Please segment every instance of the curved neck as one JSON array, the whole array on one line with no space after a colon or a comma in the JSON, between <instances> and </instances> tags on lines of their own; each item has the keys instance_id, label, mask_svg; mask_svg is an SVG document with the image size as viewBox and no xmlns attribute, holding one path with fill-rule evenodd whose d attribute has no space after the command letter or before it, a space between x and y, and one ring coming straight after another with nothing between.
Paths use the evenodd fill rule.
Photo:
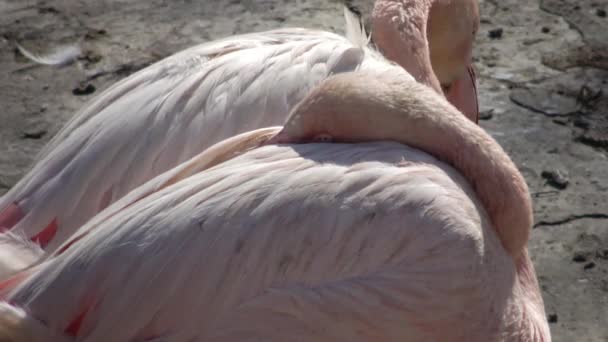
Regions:
<instances>
[{"instance_id":1,"label":"curved neck","mask_svg":"<svg viewBox=\"0 0 608 342\"><path fill-rule=\"evenodd\" d=\"M395 66L394 70L379 75L362 72L336 75L317 88L293 111L279 136L285 143L310 140L319 135L331 136L334 141L353 142L392 140L421 149L453 166L469 181L488 213L505 249L515 258L525 249L532 223L532 207L526 183L516 167L497 142L479 127L467 119L445 100L429 89L400 75L403 71Z\"/></svg>"},{"instance_id":2,"label":"curved neck","mask_svg":"<svg viewBox=\"0 0 608 342\"><path fill-rule=\"evenodd\" d=\"M440 83L434 72L431 62L429 44L427 37L427 27L429 14L432 4L430 0L376 0L372 16L372 37L385 57L397 63L410 73L417 81L429 86L439 94L443 95Z\"/></svg>"}]
</instances>

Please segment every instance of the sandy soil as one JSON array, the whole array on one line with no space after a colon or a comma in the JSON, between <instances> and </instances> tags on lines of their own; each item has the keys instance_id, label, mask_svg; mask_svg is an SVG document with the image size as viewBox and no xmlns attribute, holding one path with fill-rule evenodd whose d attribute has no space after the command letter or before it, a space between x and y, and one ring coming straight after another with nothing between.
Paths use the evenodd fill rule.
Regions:
<instances>
[{"instance_id":1,"label":"sandy soil","mask_svg":"<svg viewBox=\"0 0 608 342\"><path fill-rule=\"evenodd\" d=\"M481 123L508 151L524 173L534 198L536 223L530 246L540 280L554 341L608 341L608 17L608 0L581 1L573 0L481 0L482 24L475 55L480 76L480 99L484 119ZM229 35L289 26L313 27L342 32L341 6L335 2L316 0L283 1L279 0L175 0L126 1L122 0L45 1L19 0L0 0L0 174L0 194L6 192L26 171L38 151L83 104L114 82L149 64L188 46ZM33 51L45 52L61 44L79 42L86 49L78 67L74 65L60 69L33 65L21 56L15 48L15 40Z\"/></svg>"}]
</instances>

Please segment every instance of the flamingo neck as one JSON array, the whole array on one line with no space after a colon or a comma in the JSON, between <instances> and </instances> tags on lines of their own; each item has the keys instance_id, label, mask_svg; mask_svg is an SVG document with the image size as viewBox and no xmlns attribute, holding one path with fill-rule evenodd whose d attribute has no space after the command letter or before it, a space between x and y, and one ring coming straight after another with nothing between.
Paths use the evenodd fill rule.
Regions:
<instances>
[{"instance_id":1,"label":"flamingo neck","mask_svg":"<svg viewBox=\"0 0 608 342\"><path fill-rule=\"evenodd\" d=\"M386 58L395 62L405 69L418 81L434 89L438 94L444 95L439 81L433 70L431 62L429 44L427 37L427 27L430 10L432 5L431 0L377 0L374 6L372 17L372 36L378 47Z\"/></svg>"},{"instance_id":2,"label":"flamingo neck","mask_svg":"<svg viewBox=\"0 0 608 342\"><path fill-rule=\"evenodd\" d=\"M459 113L457 109L429 89L400 75L400 67L394 70L379 75L360 72L337 75L328 80L312 92L291 114L277 140L285 142L309 141L319 135L327 135L340 142L355 142L392 140L418 148L453 166L469 181L490 217L494 227L505 248L516 261L526 246L532 223L532 209L527 184L515 165L495 140L479 127Z\"/></svg>"}]
</instances>

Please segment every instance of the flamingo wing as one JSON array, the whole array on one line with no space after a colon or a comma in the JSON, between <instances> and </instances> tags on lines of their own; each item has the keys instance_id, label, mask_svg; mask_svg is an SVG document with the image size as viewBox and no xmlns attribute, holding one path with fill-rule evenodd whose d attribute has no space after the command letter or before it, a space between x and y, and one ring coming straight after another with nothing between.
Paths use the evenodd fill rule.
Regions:
<instances>
[{"instance_id":1,"label":"flamingo wing","mask_svg":"<svg viewBox=\"0 0 608 342\"><path fill-rule=\"evenodd\" d=\"M277 341L357 341L406 339L410 341L492 340L500 322L490 319L509 299L515 274L513 263L500 244L466 182L453 169L426 154L396 143L385 142L358 144L310 144L261 147L178 182L147 197L112 216L59 255L41 264L5 299L43 322L49 329L92 341L193 340L210 341L258 340Z\"/></svg>"},{"instance_id":2,"label":"flamingo wing","mask_svg":"<svg viewBox=\"0 0 608 342\"><path fill-rule=\"evenodd\" d=\"M343 37L326 32L301 29L287 29L233 37L191 48L168 58L139 72L110 88L90 103L53 139L31 171L0 200L0 230L12 228L25 232L28 237L34 237L49 250L55 248L92 216L144 182L190 158L216 142L245 131L283 123L291 108L306 95L311 88L330 75L359 68L366 53L364 48L355 46Z\"/></svg>"}]
</instances>

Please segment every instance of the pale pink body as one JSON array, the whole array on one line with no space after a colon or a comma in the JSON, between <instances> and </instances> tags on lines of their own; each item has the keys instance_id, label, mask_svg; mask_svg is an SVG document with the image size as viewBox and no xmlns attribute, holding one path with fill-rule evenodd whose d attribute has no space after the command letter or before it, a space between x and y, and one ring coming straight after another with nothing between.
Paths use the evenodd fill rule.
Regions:
<instances>
[{"instance_id":1,"label":"pale pink body","mask_svg":"<svg viewBox=\"0 0 608 342\"><path fill-rule=\"evenodd\" d=\"M39 264L0 283L0 341L396 341L551 341L543 304L526 246L533 218L527 186L514 164L494 140L438 95L446 82L432 74L429 57L416 55L413 61L399 63L434 91L418 83L401 68L389 65L334 76L320 82L291 112L284 126L251 131L222 141L182 164L147 181L92 218ZM379 1L377 17L423 10L398 1ZM460 98L471 91L471 76L464 67L465 81L455 80L447 97ZM379 40L401 31L380 27Z\"/></svg>"},{"instance_id":2,"label":"pale pink body","mask_svg":"<svg viewBox=\"0 0 608 342\"><path fill-rule=\"evenodd\" d=\"M12 304L0 304L0 338L16 337L26 341L108 341L551 341L535 275L525 244L530 227L531 205L523 178L498 143L427 88L403 79L396 70L380 74L356 73L333 77L312 92L293 112L283 128L271 128L238 136L202 154L186 167L154 179L95 218L55 256L3 286L5 299ZM450 150L432 142L441 133L453 138ZM335 143L309 143L320 137L332 139ZM503 199L484 195L491 192L504 194ZM494 178L480 178L483 173L493 174ZM521 202L496 208L517 199ZM350 127L341 125L349 117ZM423 147L426 152L405 145Z\"/></svg>"},{"instance_id":3,"label":"pale pink body","mask_svg":"<svg viewBox=\"0 0 608 342\"><path fill-rule=\"evenodd\" d=\"M24 236L38 243L48 252L54 251L82 225L99 212L145 182L185 161L214 144L232 136L258 128L282 124L287 114L315 85L333 74L358 70L382 71L392 66L381 54L366 46L366 38L352 18L347 28L349 39L327 32L303 29L286 29L233 37L200 45L181 52L137 73L113 86L83 108L47 146L30 172L0 200L0 231L9 230L18 236ZM469 72L473 36L478 20L475 1L445 1L409 0L378 0L374 16L378 18L372 35L382 53L405 68L416 78L441 93L443 87L449 86L448 99L475 121L477 110L474 80ZM0 261L0 277L22 268L23 262ZM0 236L0 247L16 251L8 254L16 256L23 247L12 244L16 236L4 237ZM390 18L400 11L399 5L417 9L413 12L405 12L395 21ZM464 11L457 17L443 14L460 8ZM411 21L421 23L417 31L404 24ZM428 37L425 28L429 15L431 19ZM436 24L446 22L447 28Z\"/></svg>"}]
</instances>

